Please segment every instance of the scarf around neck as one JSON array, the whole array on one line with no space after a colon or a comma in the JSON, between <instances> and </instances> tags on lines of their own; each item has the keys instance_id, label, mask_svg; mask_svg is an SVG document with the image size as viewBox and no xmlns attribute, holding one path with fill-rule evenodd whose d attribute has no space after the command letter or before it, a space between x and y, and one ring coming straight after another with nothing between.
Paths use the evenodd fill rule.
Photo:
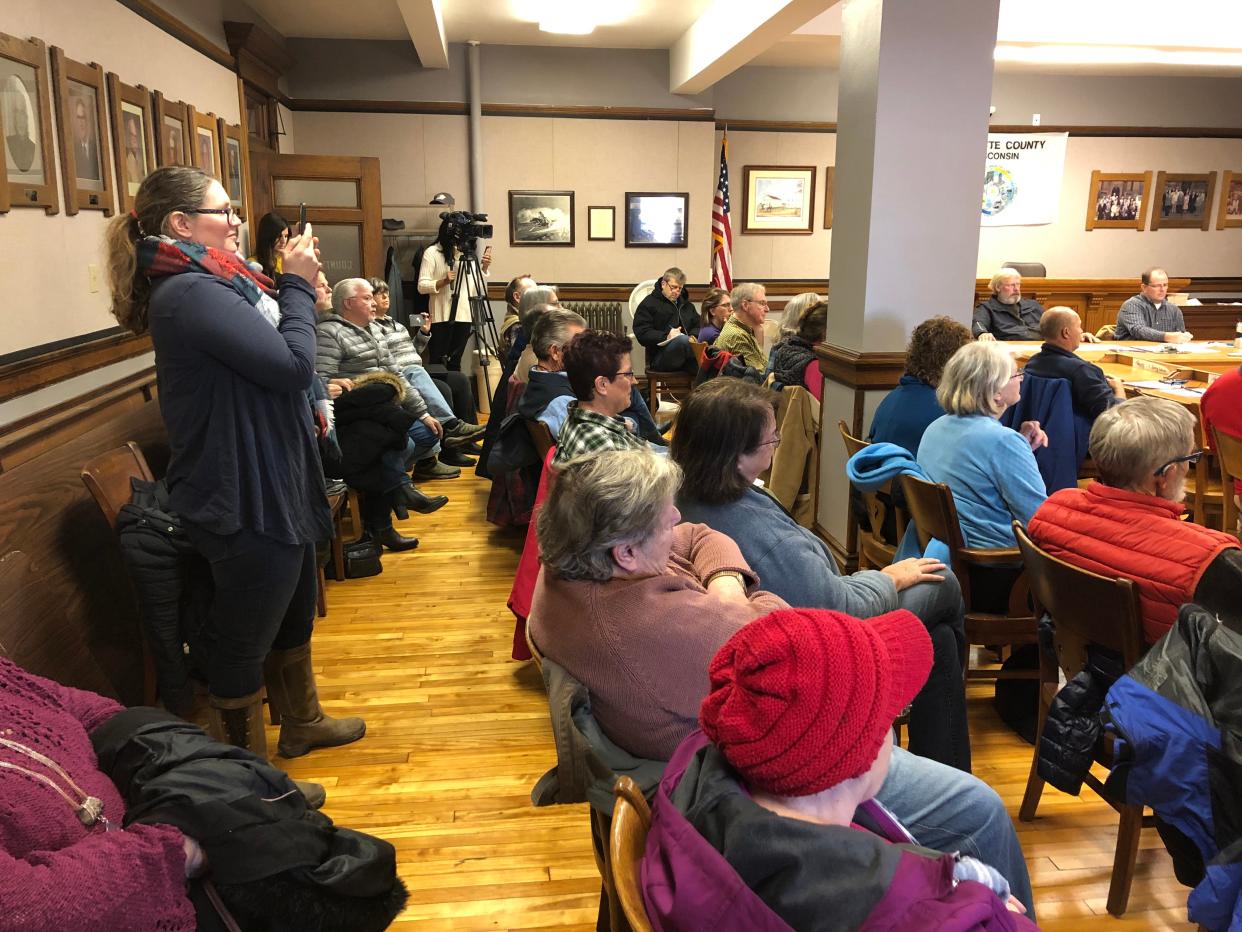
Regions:
<instances>
[{"instance_id":1,"label":"scarf around neck","mask_svg":"<svg viewBox=\"0 0 1242 932\"><path fill-rule=\"evenodd\" d=\"M166 236L145 236L136 243L138 269L151 280L192 271L213 275L225 281L254 307L274 327L278 325L281 315L279 307L275 300L276 292L273 281L261 272L254 270L238 256L218 249L193 242L176 240Z\"/></svg>"}]
</instances>

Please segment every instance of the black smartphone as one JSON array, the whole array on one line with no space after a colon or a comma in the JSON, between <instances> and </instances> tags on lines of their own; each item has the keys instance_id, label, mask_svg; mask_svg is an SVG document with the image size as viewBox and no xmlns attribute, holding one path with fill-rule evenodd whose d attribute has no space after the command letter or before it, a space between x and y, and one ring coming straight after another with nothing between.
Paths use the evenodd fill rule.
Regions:
<instances>
[{"instance_id":1,"label":"black smartphone","mask_svg":"<svg viewBox=\"0 0 1242 932\"><path fill-rule=\"evenodd\" d=\"M305 202L301 202L299 206L299 235L304 232L307 221L307 211Z\"/></svg>"}]
</instances>

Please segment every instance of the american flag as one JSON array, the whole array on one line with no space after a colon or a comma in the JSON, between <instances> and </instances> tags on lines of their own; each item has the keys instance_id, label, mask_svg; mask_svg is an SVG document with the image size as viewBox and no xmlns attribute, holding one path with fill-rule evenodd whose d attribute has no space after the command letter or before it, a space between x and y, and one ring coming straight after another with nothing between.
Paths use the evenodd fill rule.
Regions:
<instances>
[{"instance_id":1,"label":"american flag","mask_svg":"<svg viewBox=\"0 0 1242 932\"><path fill-rule=\"evenodd\" d=\"M712 286L732 290L732 260L731 256L732 236L730 217L730 201L727 156L727 132L722 138L719 178L713 201L712 224Z\"/></svg>"}]
</instances>

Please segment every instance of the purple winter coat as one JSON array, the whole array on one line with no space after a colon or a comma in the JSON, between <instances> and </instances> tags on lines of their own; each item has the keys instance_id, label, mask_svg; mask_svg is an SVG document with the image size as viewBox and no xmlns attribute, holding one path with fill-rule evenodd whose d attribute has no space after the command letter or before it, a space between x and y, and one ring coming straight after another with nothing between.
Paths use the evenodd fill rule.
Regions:
<instances>
[{"instance_id":1,"label":"purple winter coat","mask_svg":"<svg viewBox=\"0 0 1242 932\"><path fill-rule=\"evenodd\" d=\"M1010 912L989 888L973 881L953 882L954 857L908 843L910 836L883 808L868 802L859 808L856 821L871 830L821 825L779 816L755 804L721 754L696 730L675 751L652 803L652 822L641 870L645 907L656 932L782 932L812 930L927 930L1004 932L1037 929L1027 917Z\"/></svg>"}]
</instances>

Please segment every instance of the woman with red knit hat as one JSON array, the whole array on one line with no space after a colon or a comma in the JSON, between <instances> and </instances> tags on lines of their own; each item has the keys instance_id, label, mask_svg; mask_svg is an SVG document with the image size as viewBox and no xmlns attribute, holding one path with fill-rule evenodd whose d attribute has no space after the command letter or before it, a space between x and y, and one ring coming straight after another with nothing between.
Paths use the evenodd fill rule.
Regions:
<instances>
[{"instance_id":1,"label":"woman with red knit hat","mask_svg":"<svg viewBox=\"0 0 1242 932\"><path fill-rule=\"evenodd\" d=\"M899 610L864 621L831 610L790 609L773 612L740 629L717 653L709 669L711 688L700 709L700 730L686 739L671 759L655 798L643 869L644 902L655 929L840 930L854 929L1023 930L1035 928L999 871L975 859L926 849L875 799L887 772L892 751L892 723L923 686L932 665L932 644L923 624L911 612Z\"/></svg>"}]
</instances>

